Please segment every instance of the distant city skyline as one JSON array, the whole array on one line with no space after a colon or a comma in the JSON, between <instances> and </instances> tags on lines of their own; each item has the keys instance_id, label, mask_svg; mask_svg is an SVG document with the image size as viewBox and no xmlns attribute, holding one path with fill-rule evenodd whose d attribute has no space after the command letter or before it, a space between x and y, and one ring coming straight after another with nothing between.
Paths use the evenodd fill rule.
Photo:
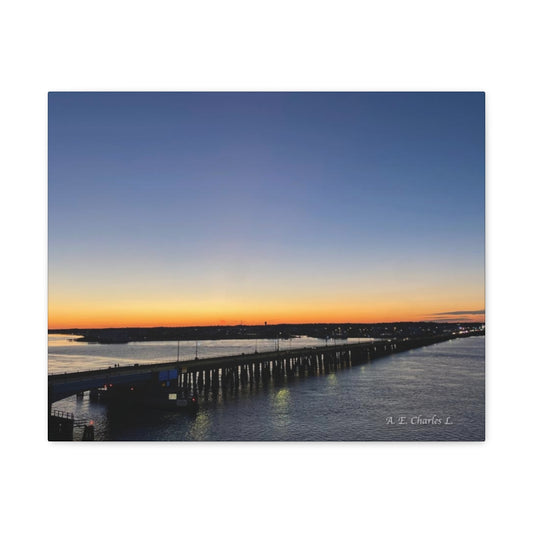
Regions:
<instances>
[{"instance_id":1,"label":"distant city skyline","mask_svg":"<svg viewBox=\"0 0 533 533\"><path fill-rule=\"evenodd\" d=\"M484 93L49 93L49 328L130 327L330 322L459 321L484 321L485 112Z\"/></svg>"}]
</instances>

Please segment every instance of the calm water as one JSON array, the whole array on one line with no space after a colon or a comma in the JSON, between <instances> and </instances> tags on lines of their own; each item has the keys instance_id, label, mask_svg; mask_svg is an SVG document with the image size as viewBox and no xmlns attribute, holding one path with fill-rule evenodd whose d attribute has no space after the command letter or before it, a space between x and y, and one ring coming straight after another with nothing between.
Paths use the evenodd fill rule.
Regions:
<instances>
[{"instance_id":1,"label":"calm water","mask_svg":"<svg viewBox=\"0 0 533 533\"><path fill-rule=\"evenodd\" d=\"M390 356L367 364L319 376L292 379L281 384L254 385L234 394L221 395L204 402L196 415L140 409L130 414L90 400L86 397L80 400L73 397L55 403L54 408L74 412L76 417L95 420L96 440L207 440L282 441L419 440L483 440L485 432L484 357L484 337L471 337L447 342ZM119 362L127 363L154 360L148 352L150 347L160 346L160 357L167 361L176 351L176 343L136 343L129 345L80 345L56 338L51 340L49 366L51 372L108 365ZM226 354L244 352L243 343L250 342L233 340L199 343L199 356L208 352L207 346ZM197 346L192 341L181 354L193 357ZM292 340L292 347L312 344L312 339ZM268 349L273 346L273 341L262 341Z\"/></svg>"}]
</instances>

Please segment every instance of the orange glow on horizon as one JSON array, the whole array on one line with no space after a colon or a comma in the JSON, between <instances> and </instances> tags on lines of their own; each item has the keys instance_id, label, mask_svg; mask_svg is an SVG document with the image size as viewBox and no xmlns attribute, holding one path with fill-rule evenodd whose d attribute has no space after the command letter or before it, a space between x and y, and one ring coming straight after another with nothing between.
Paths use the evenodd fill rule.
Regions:
<instances>
[{"instance_id":1,"label":"orange glow on horizon","mask_svg":"<svg viewBox=\"0 0 533 533\"><path fill-rule=\"evenodd\" d=\"M280 311L270 310L225 314L219 312L191 313L187 316L183 313L150 313L132 310L125 310L121 313L113 312L94 314L88 313L58 312L50 313L48 328L50 329L152 327L228 326L237 325L262 325L265 321L269 324L339 323L378 323L431 321L462 322L485 322L485 314L436 315L443 312L441 307L431 309L395 308L389 310L377 308L361 310L331 309L284 310ZM472 308L484 308L477 306L472 306Z\"/></svg>"},{"instance_id":2,"label":"orange glow on horizon","mask_svg":"<svg viewBox=\"0 0 533 533\"><path fill-rule=\"evenodd\" d=\"M164 327L230 325L280 324L317 323L362 323L436 321L461 322L465 321L484 322L484 294L483 287L458 284L452 291L447 285L437 286L426 284L396 287L391 282L387 285L377 283L373 285L364 287L340 287L333 285L320 291L300 290L285 285L280 289L267 290L263 287L248 291L200 292L193 294L169 291L165 294L156 294L132 290L104 294L98 291L81 290L77 293L73 291L51 290L49 296L49 329L140 327Z\"/></svg>"}]
</instances>

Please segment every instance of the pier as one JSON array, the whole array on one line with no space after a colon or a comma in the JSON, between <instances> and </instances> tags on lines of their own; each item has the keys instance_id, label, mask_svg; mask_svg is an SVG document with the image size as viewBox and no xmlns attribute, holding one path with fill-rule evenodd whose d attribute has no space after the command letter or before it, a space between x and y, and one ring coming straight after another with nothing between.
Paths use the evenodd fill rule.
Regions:
<instances>
[{"instance_id":1,"label":"pier","mask_svg":"<svg viewBox=\"0 0 533 533\"><path fill-rule=\"evenodd\" d=\"M466 333L426 337L380 340L370 342L244 354L221 357L121 367L111 367L107 369L51 375L48 379L50 413L54 402L75 394L115 387L115 391L132 396L148 389L162 392L192 394L199 398L223 391L232 391L270 380L275 382L288 378L318 375L361 364L389 355L479 333Z\"/></svg>"}]
</instances>

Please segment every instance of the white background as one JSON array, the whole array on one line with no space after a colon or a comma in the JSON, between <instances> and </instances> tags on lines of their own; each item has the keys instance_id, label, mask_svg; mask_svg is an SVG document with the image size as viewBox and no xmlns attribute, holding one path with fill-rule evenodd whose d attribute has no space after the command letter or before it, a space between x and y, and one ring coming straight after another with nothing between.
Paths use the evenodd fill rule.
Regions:
<instances>
[{"instance_id":1,"label":"white background","mask_svg":"<svg viewBox=\"0 0 533 533\"><path fill-rule=\"evenodd\" d=\"M2 303L0 307L2 332L2 486L4 490L0 526L3 531L158 531L411 531L481 531L487 528L520 532L527 529L531 471L531 343L529 339L531 170L531 22L525 2L451 1L444 3L422 1L326 2L282 1L112 2L49 1L3 2L0 11L1 70L1 158ZM47 184L47 92L56 90L486 90L487 116L487 439L485 443L331 443L300 444L188 443L50 443L46 442Z\"/></svg>"}]
</instances>

